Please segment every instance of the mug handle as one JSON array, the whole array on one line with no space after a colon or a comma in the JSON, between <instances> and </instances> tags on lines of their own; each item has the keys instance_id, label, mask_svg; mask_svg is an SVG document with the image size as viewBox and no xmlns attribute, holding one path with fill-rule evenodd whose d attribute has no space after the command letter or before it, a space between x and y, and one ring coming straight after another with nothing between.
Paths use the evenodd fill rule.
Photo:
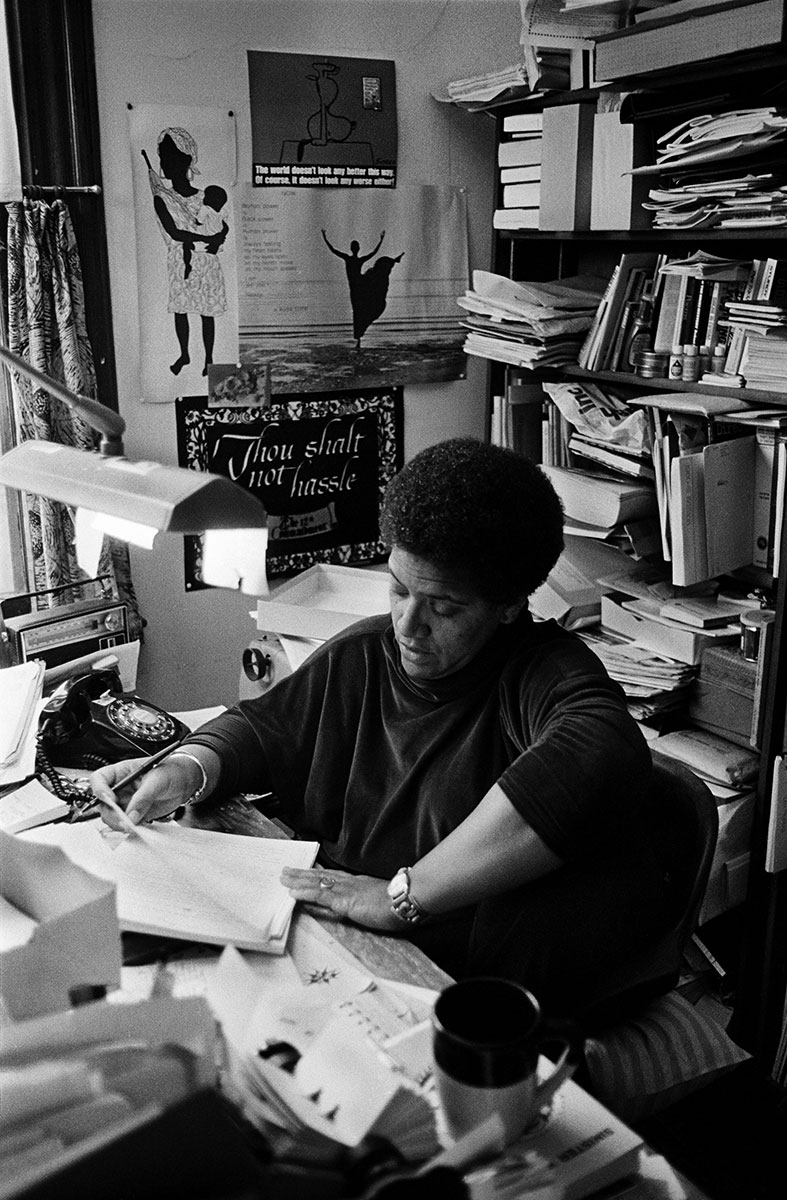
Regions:
<instances>
[{"instance_id":1,"label":"mug handle","mask_svg":"<svg viewBox=\"0 0 787 1200\"><path fill-rule=\"evenodd\" d=\"M561 1085L573 1075L580 1063L584 1041L577 1026L570 1022L546 1022L541 1039L542 1043L554 1042L563 1044L563 1049L554 1065L554 1070L536 1088L536 1100L539 1108L546 1106L552 1099Z\"/></svg>"}]
</instances>

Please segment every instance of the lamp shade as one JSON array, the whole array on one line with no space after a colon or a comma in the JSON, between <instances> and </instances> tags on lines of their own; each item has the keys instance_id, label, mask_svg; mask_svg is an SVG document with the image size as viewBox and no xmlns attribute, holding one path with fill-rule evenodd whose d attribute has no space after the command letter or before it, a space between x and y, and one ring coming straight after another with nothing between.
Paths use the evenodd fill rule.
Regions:
<instances>
[{"instance_id":1,"label":"lamp shade","mask_svg":"<svg viewBox=\"0 0 787 1200\"><path fill-rule=\"evenodd\" d=\"M0 484L50 498L68 505L134 521L158 530L183 534L198 534L210 529L236 529L265 527L267 516L264 506L254 497L227 478L216 474L173 467L145 461L132 462L121 456L112 457L44 441L29 440L15 447L0 458Z\"/></svg>"}]
</instances>

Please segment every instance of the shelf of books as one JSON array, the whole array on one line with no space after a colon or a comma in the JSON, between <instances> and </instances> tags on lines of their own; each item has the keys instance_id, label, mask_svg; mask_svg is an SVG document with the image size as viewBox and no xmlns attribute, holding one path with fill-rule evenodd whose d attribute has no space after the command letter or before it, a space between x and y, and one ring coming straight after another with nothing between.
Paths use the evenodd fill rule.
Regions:
<instances>
[{"instance_id":1,"label":"shelf of books","mask_svg":"<svg viewBox=\"0 0 787 1200\"><path fill-rule=\"evenodd\" d=\"M655 754L681 758L705 779L718 800L722 831L701 921L714 922L754 901L748 922L772 922L751 940L763 983L784 897L768 890L766 850L771 811L772 762L787 737L787 651L784 622L787 462L787 72L769 62L760 70L669 87L667 82L625 93L601 85L597 92L544 97L540 112L499 111L494 254L491 272L477 272L463 299L466 352L489 359L491 438L540 460L561 498L566 516L566 549L547 583L531 598L534 614L576 629L619 683ZM768 1031L756 1028L764 1012L751 985L741 1001L741 1029L755 1051L774 1046L773 1013ZM769 22L779 4L747 5Z\"/></svg>"}]
</instances>

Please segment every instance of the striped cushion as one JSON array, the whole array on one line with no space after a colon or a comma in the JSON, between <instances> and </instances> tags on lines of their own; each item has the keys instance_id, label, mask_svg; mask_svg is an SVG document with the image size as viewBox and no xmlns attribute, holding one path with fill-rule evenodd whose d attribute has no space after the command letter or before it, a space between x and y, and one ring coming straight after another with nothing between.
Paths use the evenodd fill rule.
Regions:
<instances>
[{"instance_id":1,"label":"striped cushion","mask_svg":"<svg viewBox=\"0 0 787 1200\"><path fill-rule=\"evenodd\" d=\"M751 1056L735 1044L720 1025L700 1012L678 992L674 991L653 1001L640 1015L585 1041L585 1057L593 1093L614 1112L625 1120L632 1120L658 1111L747 1059Z\"/></svg>"}]
</instances>

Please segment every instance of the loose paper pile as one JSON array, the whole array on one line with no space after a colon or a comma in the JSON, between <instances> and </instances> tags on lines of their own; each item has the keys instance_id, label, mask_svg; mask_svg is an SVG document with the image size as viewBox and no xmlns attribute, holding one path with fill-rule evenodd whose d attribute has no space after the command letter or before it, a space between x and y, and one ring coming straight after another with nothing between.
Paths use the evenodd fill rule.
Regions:
<instances>
[{"instance_id":1,"label":"loose paper pile","mask_svg":"<svg viewBox=\"0 0 787 1200\"><path fill-rule=\"evenodd\" d=\"M116 885L118 921L123 929L222 945L226 943L274 954L283 954L295 903L279 879L284 864L305 868L313 865L318 843L243 836L182 827L167 823L138 827L134 835L110 833L99 819L77 824L53 824L20 835L31 841L57 845L77 864Z\"/></svg>"},{"instance_id":2,"label":"loose paper pile","mask_svg":"<svg viewBox=\"0 0 787 1200\"><path fill-rule=\"evenodd\" d=\"M682 122L658 139L657 162L633 169L633 175L664 175L672 178L651 190L644 206L654 212L654 228L755 228L787 224L787 180L783 164L783 145L787 130L787 113L775 107L761 107L694 116Z\"/></svg>"},{"instance_id":3,"label":"loose paper pile","mask_svg":"<svg viewBox=\"0 0 787 1200\"><path fill-rule=\"evenodd\" d=\"M492 70L486 73L449 82L446 86L445 94L432 92L433 98L444 102L449 101L471 111L479 110L514 99L527 97L531 91L525 64L521 61L512 65Z\"/></svg>"},{"instance_id":4,"label":"loose paper pile","mask_svg":"<svg viewBox=\"0 0 787 1200\"><path fill-rule=\"evenodd\" d=\"M223 1029L229 1048L229 1066L222 1083L226 1093L248 1119L283 1148L292 1137L302 1153L305 1146L326 1150L332 1145L357 1146L366 1136L377 1135L390 1140L407 1160L421 1161L439 1150L434 1099L427 1089L431 1068L430 1010L434 995L421 989L407 989L405 994L364 974L329 941L322 943L307 932L297 928L291 954L258 972L232 946L225 949L208 987L208 999Z\"/></svg>"},{"instance_id":5,"label":"loose paper pile","mask_svg":"<svg viewBox=\"0 0 787 1200\"><path fill-rule=\"evenodd\" d=\"M601 660L611 678L620 683L626 695L629 712L638 720L645 720L679 708L686 703L687 690L697 672L694 667L656 653L602 626L597 626L590 630L580 630L580 636Z\"/></svg>"},{"instance_id":6,"label":"loose paper pile","mask_svg":"<svg viewBox=\"0 0 787 1200\"><path fill-rule=\"evenodd\" d=\"M473 287L458 299L458 304L471 315L462 323L469 331L464 346L466 353L518 366L529 367L568 363L576 360L578 350L597 310L604 284L594 278L580 277L545 283L520 283L489 272L476 270L473 274Z\"/></svg>"}]
</instances>

